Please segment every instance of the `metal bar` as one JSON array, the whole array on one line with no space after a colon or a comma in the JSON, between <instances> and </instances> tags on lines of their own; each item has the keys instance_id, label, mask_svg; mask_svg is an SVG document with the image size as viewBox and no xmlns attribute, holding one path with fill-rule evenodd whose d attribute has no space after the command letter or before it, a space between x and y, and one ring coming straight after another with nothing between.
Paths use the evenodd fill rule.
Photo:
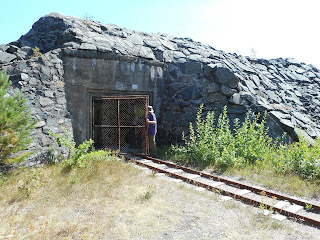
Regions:
<instances>
[{"instance_id":1,"label":"metal bar","mask_svg":"<svg viewBox=\"0 0 320 240\"><path fill-rule=\"evenodd\" d=\"M145 144L146 142L145 147L145 151L146 155L149 155L149 144L148 129L148 122L147 124L148 113L149 97L150 96L147 96L145 102Z\"/></svg>"},{"instance_id":2,"label":"metal bar","mask_svg":"<svg viewBox=\"0 0 320 240\"><path fill-rule=\"evenodd\" d=\"M140 100L138 99L143 100L146 98L144 97L139 97L141 96L137 97L124 97L118 96L120 97L106 97L96 98L94 99L98 101L101 100L110 100L108 99L113 100L119 100L117 99L126 100Z\"/></svg>"},{"instance_id":3,"label":"metal bar","mask_svg":"<svg viewBox=\"0 0 320 240\"><path fill-rule=\"evenodd\" d=\"M118 126L114 125L94 125L95 127L108 128L118 128ZM136 126L128 126L120 125L121 128L144 128L145 126L138 125Z\"/></svg>"},{"instance_id":4,"label":"metal bar","mask_svg":"<svg viewBox=\"0 0 320 240\"><path fill-rule=\"evenodd\" d=\"M95 107L95 102L93 98L92 99L92 137L93 143L95 141L94 134L95 127L94 122L94 118L95 120L94 115L95 108L94 105Z\"/></svg>"},{"instance_id":5,"label":"metal bar","mask_svg":"<svg viewBox=\"0 0 320 240\"><path fill-rule=\"evenodd\" d=\"M120 148L121 150L120 146L121 142L120 144L120 100L119 99L117 100L118 106L118 115L117 113L118 117L118 145L119 153L121 151Z\"/></svg>"}]
</instances>

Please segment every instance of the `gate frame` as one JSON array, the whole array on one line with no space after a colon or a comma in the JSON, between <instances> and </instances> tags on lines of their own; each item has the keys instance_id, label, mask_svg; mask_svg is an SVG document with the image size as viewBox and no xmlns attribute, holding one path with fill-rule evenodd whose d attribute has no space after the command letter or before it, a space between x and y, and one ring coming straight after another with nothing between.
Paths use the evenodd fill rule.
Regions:
<instances>
[{"instance_id":1,"label":"gate frame","mask_svg":"<svg viewBox=\"0 0 320 240\"><path fill-rule=\"evenodd\" d=\"M120 100L130 100L143 99L145 103L145 120L143 128L144 128L145 142L145 155L149 155L149 141L147 132L148 130L147 117L148 119L148 111L147 111L149 103L149 95L121 95L116 96L112 95L113 96L92 96L92 125L92 138L94 142L94 131L95 127L94 122L94 109L95 103L94 105L95 100L117 100L118 109L117 118L118 139L118 146L119 154L121 151L121 142L120 129L123 127L130 127L134 128L138 126L121 126L120 123L120 110L119 106L120 104ZM143 152L142 155L144 155Z\"/></svg>"}]
</instances>

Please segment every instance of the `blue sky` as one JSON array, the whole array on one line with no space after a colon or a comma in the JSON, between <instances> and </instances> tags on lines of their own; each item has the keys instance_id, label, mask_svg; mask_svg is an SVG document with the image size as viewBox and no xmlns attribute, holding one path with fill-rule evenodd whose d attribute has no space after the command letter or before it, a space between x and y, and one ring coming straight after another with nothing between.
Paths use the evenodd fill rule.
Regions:
<instances>
[{"instance_id":1,"label":"blue sky","mask_svg":"<svg viewBox=\"0 0 320 240\"><path fill-rule=\"evenodd\" d=\"M16 40L31 29L33 23L43 16L52 12L57 12L68 15L82 17L89 15L96 21L107 24L115 24L119 26L136 30L153 33L164 33L179 37L189 37L195 40L227 52L235 52L242 55L251 55L251 49L255 50L257 57L262 58L292 57L300 61L313 64L320 69L320 0L314 0L189 0L76 0L57 0L53 1L37 0L6 0L1 3L1 13L0 17L1 27L0 44L8 43Z\"/></svg>"}]
</instances>

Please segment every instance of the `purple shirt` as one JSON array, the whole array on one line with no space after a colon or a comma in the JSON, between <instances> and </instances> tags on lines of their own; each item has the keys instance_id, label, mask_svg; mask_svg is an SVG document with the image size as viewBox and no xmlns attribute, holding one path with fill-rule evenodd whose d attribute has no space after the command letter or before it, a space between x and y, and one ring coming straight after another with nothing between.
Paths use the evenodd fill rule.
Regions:
<instances>
[{"instance_id":1,"label":"purple shirt","mask_svg":"<svg viewBox=\"0 0 320 240\"><path fill-rule=\"evenodd\" d=\"M148 129L148 135L150 135L155 136L157 132L157 124L149 124ZM148 116L148 119L151 121L156 121L156 115L154 113L150 113Z\"/></svg>"}]
</instances>

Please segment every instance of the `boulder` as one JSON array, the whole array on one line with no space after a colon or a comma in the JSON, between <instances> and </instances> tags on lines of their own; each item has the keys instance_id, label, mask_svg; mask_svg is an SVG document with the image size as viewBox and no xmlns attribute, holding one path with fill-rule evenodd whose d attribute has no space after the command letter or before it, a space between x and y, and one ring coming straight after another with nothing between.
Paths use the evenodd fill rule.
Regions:
<instances>
[{"instance_id":1,"label":"boulder","mask_svg":"<svg viewBox=\"0 0 320 240\"><path fill-rule=\"evenodd\" d=\"M16 55L4 52L0 52L0 64L3 63L7 63L13 61L15 58L16 60Z\"/></svg>"},{"instance_id":2,"label":"boulder","mask_svg":"<svg viewBox=\"0 0 320 240\"><path fill-rule=\"evenodd\" d=\"M238 85L239 84L239 80L232 71L225 67L216 66L214 70L214 77L215 81L222 84L227 86L231 88L236 88Z\"/></svg>"}]
</instances>

